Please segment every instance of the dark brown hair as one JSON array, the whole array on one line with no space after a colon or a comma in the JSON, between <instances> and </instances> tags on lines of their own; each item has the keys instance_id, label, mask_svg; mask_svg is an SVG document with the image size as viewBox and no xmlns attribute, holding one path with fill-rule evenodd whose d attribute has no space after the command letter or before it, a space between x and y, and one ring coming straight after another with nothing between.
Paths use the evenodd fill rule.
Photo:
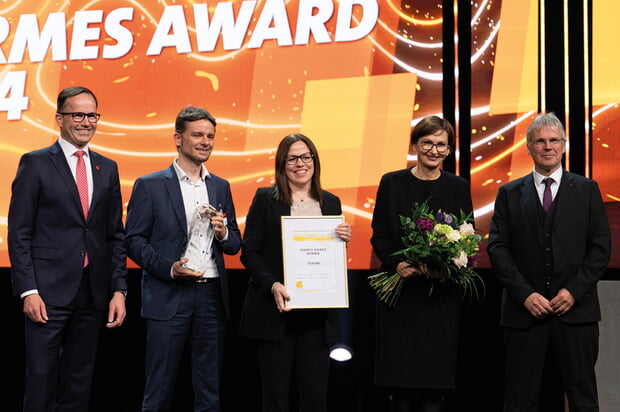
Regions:
<instances>
[{"instance_id":1,"label":"dark brown hair","mask_svg":"<svg viewBox=\"0 0 620 412\"><path fill-rule=\"evenodd\" d=\"M98 102L96 97L92 91L87 88L83 87L79 87L68 87L64 89L58 94L57 101L57 112L59 113L63 111L63 107L67 99L84 93L91 95L95 102L97 108L98 106Z\"/></svg>"},{"instance_id":2,"label":"dark brown hair","mask_svg":"<svg viewBox=\"0 0 620 412\"><path fill-rule=\"evenodd\" d=\"M177 116L175 123L175 132L182 134L187 128L187 123L204 119L211 122L215 129L216 125L216 121L214 117L206 110L202 108L189 105L181 110Z\"/></svg>"},{"instance_id":3,"label":"dark brown hair","mask_svg":"<svg viewBox=\"0 0 620 412\"><path fill-rule=\"evenodd\" d=\"M322 204L322 189L320 181L320 161L317 149L313 142L306 136L302 134L290 134L283 138L278 146L275 159L275 173L276 181L273 192L275 198L284 203L288 206L292 206L292 197L286 173L286 161L290 147L296 142L301 141L305 143L308 147L313 156L314 172L312 178L310 193L313 199L317 200Z\"/></svg>"},{"instance_id":4,"label":"dark brown hair","mask_svg":"<svg viewBox=\"0 0 620 412\"><path fill-rule=\"evenodd\" d=\"M440 117L433 115L424 118L417 123L411 133L410 144L412 145L416 144L419 139L425 136L432 135L441 130L446 131L448 136L448 145L452 148L454 148L455 142L455 132L453 126L446 120Z\"/></svg>"}]
</instances>

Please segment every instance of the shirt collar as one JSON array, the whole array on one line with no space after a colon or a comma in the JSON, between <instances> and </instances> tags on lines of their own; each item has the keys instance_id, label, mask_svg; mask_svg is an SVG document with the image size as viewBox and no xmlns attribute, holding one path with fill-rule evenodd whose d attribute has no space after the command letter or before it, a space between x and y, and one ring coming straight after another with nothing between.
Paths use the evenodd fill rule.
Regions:
<instances>
[{"instance_id":1,"label":"shirt collar","mask_svg":"<svg viewBox=\"0 0 620 412\"><path fill-rule=\"evenodd\" d=\"M541 185L543 181L544 178L549 177L553 179L555 183L559 185L562 177L563 172L563 168L559 167L555 172L548 176L543 175L539 173L535 170L533 171L533 175L534 181L536 185Z\"/></svg>"},{"instance_id":2,"label":"shirt collar","mask_svg":"<svg viewBox=\"0 0 620 412\"><path fill-rule=\"evenodd\" d=\"M82 149L76 147L72 144L63 138L59 136L58 142L63 152L67 158L74 155L76 151L81 150L85 151L85 156L89 157L89 148L87 143Z\"/></svg>"},{"instance_id":3,"label":"shirt collar","mask_svg":"<svg viewBox=\"0 0 620 412\"><path fill-rule=\"evenodd\" d=\"M187 173L178 165L178 158L173 161L173 167L177 176L178 180L181 181L186 180L188 177ZM204 164L201 165L201 170L200 179L203 181L210 176L209 172Z\"/></svg>"}]
</instances>

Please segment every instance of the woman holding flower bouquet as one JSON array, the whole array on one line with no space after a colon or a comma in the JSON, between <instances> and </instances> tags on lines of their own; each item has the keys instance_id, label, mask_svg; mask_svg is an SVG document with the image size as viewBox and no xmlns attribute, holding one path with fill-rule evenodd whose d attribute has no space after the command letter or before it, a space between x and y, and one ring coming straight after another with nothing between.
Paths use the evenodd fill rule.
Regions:
<instances>
[{"instance_id":1,"label":"woman holding flower bouquet","mask_svg":"<svg viewBox=\"0 0 620 412\"><path fill-rule=\"evenodd\" d=\"M283 283L283 258L281 224L281 216L303 216L338 215L342 214L340 198L321 189L319 156L315 146L309 138L300 134L293 134L285 137L278 146L275 158L275 185L257 190L247 215L241 260L251 276L240 321L240 334L256 342L262 385L263 412L289 412L289 397L291 385L297 390L300 411L327 412L327 388L329 373L329 346L340 338L338 309L292 309L286 305L290 297ZM351 226L345 222L335 228L336 235L347 243L351 237Z\"/></svg>"},{"instance_id":2,"label":"woman holding flower bouquet","mask_svg":"<svg viewBox=\"0 0 620 412\"><path fill-rule=\"evenodd\" d=\"M422 119L414 128L411 135L411 149L417 156L417 165L411 168L387 173L380 180L372 222L373 234L371 240L374 252L381 262L380 273L370 280L378 294L377 309L377 331L375 369L375 384L386 388L390 394L391 411L440 412L444 407L444 398L455 386L461 290L455 277L465 272L470 280L476 276L471 268L471 258L477 252L479 237L474 236L471 222L472 204L468 181L442 170L443 161L451 153L455 143L455 132L449 122L437 116L429 116ZM456 223L461 224L462 230L457 229Z\"/></svg>"}]
</instances>

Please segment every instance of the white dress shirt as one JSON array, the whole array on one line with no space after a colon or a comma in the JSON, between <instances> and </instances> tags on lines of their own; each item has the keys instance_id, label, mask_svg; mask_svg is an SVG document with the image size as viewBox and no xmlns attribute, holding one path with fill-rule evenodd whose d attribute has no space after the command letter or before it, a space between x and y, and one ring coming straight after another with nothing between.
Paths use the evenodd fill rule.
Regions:
<instances>
[{"instance_id":1,"label":"white dress shirt","mask_svg":"<svg viewBox=\"0 0 620 412\"><path fill-rule=\"evenodd\" d=\"M209 204L209 198L206 185L205 180L209 174L203 163L200 177L196 182L192 182L188 175L179 166L175 158L173 166L179 180L186 217L188 238L188 250L185 257L190 259L186 265L191 268L195 268L199 272L205 271L203 277L208 278L219 277L212 250L212 244L214 236L214 232L212 227L209 223L205 233L204 229L197 233L191 233L192 223L198 207Z\"/></svg>"}]
</instances>

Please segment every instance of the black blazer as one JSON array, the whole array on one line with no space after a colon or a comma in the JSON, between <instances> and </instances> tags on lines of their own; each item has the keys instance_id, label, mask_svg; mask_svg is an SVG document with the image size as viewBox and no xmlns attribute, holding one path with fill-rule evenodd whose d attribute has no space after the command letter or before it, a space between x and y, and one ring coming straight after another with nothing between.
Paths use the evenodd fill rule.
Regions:
<instances>
[{"instance_id":1,"label":"black blazer","mask_svg":"<svg viewBox=\"0 0 620 412\"><path fill-rule=\"evenodd\" d=\"M554 206L551 236L553 267L548 298L554 297L561 288L567 288L577 301L572 309L561 318L566 323L598 322L601 317L596 285L603 275L609 260L611 251L611 234L604 206L597 182L564 170ZM547 281L544 269L544 233L538 219L543 212L534 184L533 175L530 174L500 187L496 198L494 215L491 222L488 249L488 253L495 273L504 287L502 302L501 322L504 327L528 328L536 320L524 307L523 302L533 291L545 295Z\"/></svg>"},{"instance_id":2,"label":"black blazer","mask_svg":"<svg viewBox=\"0 0 620 412\"><path fill-rule=\"evenodd\" d=\"M56 142L52 146L25 154L21 158L13 184L8 219L8 244L11 263L13 290L16 295L36 288L47 305L62 306L68 305L77 291L82 279L83 252L88 250L91 288L95 306L100 310L106 310L112 293L117 290L126 290L126 258L122 220L122 205L117 163L91 150L89 152L93 178L93 192L87 221L85 221L75 180L60 145Z\"/></svg>"},{"instance_id":3,"label":"black blazer","mask_svg":"<svg viewBox=\"0 0 620 412\"><path fill-rule=\"evenodd\" d=\"M285 328L285 317L288 313L280 313L277 309L271 289L273 282L283 282L283 258L281 226L281 216L290 216L290 207L275 199L271 193L272 187L265 187L257 190L247 215L241 256L241 260L250 276L248 288L240 322L240 332L242 336L254 339L264 339L271 340L278 339L284 336ZM328 342L333 342L339 339L340 333L338 318L338 309L327 309L325 328ZM338 215L342 214L340 198L323 190L323 202L321 209L323 215Z\"/></svg>"}]
</instances>

